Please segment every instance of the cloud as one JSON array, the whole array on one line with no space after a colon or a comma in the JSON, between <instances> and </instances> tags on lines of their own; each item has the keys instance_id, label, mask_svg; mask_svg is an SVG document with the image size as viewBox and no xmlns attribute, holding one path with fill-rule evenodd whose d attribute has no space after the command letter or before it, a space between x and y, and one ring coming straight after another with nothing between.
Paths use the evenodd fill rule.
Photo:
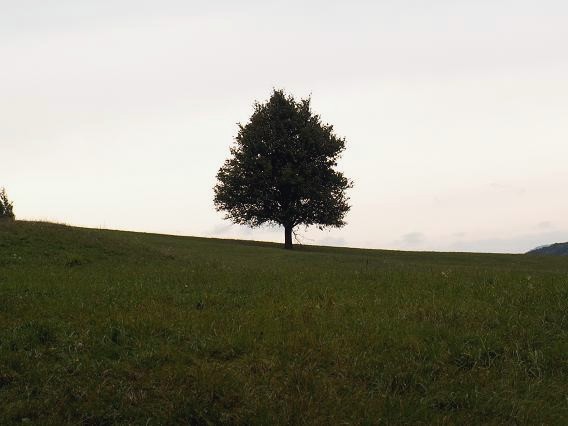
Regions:
<instances>
[{"instance_id":1,"label":"cloud","mask_svg":"<svg viewBox=\"0 0 568 426\"><path fill-rule=\"evenodd\" d=\"M395 249L405 249L410 250L420 248L424 244L425 240L425 235L421 232L414 231L416 232L412 232L404 234L398 239L386 246Z\"/></svg>"},{"instance_id":2,"label":"cloud","mask_svg":"<svg viewBox=\"0 0 568 426\"><path fill-rule=\"evenodd\" d=\"M278 242L283 241L284 236L282 227L278 226L266 225L258 227L252 228L248 226L235 224L228 222L220 222L206 231L203 236L227 239L234 239ZM304 241L300 239L307 244L313 244L313 240L308 240Z\"/></svg>"},{"instance_id":3,"label":"cloud","mask_svg":"<svg viewBox=\"0 0 568 426\"><path fill-rule=\"evenodd\" d=\"M525 234L509 237L493 238L489 238L477 240L464 240L456 241L447 248L453 251L470 251L496 253L524 253L539 246L560 242L564 242L568 241L568 230L552 230L552 231L530 234Z\"/></svg>"},{"instance_id":4,"label":"cloud","mask_svg":"<svg viewBox=\"0 0 568 426\"><path fill-rule=\"evenodd\" d=\"M346 240L341 237L337 237L327 236L325 237L317 240L318 245L331 246L345 246L346 244Z\"/></svg>"},{"instance_id":5,"label":"cloud","mask_svg":"<svg viewBox=\"0 0 568 426\"><path fill-rule=\"evenodd\" d=\"M403 244L411 245L418 244L422 243L424 239L424 235L422 233L418 232L412 232L410 233L404 234L401 239Z\"/></svg>"},{"instance_id":6,"label":"cloud","mask_svg":"<svg viewBox=\"0 0 568 426\"><path fill-rule=\"evenodd\" d=\"M214 227L207 232L207 234L212 235L221 235L230 232L233 226L232 224L219 224Z\"/></svg>"},{"instance_id":7,"label":"cloud","mask_svg":"<svg viewBox=\"0 0 568 426\"><path fill-rule=\"evenodd\" d=\"M526 188L508 184L506 184L498 182L493 182L489 185L493 190L497 191L501 193L509 193L514 194L520 196L525 194L526 192Z\"/></svg>"},{"instance_id":8,"label":"cloud","mask_svg":"<svg viewBox=\"0 0 568 426\"><path fill-rule=\"evenodd\" d=\"M240 236L249 236L253 234L253 230L249 227L229 223L227 224L219 224L215 226L207 232L208 235L215 236L223 237Z\"/></svg>"}]
</instances>

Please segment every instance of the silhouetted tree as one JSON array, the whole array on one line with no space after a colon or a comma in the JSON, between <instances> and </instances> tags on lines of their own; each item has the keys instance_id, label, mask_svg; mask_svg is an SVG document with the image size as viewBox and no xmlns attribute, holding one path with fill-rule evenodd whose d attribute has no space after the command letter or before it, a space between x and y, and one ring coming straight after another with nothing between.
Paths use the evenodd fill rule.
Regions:
<instances>
[{"instance_id":1,"label":"silhouetted tree","mask_svg":"<svg viewBox=\"0 0 568 426\"><path fill-rule=\"evenodd\" d=\"M244 126L240 124L234 145L230 150L232 155L217 172L218 181L214 189L214 203L217 211L226 211L226 218L236 223L254 227L266 224L283 225L285 232L285 247L291 250L293 228L299 225L316 225L321 229L328 227L340 227L345 224L344 217L350 208L344 191L353 185L343 174L334 169L345 146L345 139L336 136L331 125L323 124L318 116L311 111L310 98L296 101L281 90L274 90L267 103L255 103L254 110L249 122Z\"/></svg>"},{"instance_id":2,"label":"silhouetted tree","mask_svg":"<svg viewBox=\"0 0 568 426\"><path fill-rule=\"evenodd\" d=\"M0 188L0 219L7 219L14 220L15 216L13 212L13 203L9 201L6 192L4 188Z\"/></svg>"}]
</instances>

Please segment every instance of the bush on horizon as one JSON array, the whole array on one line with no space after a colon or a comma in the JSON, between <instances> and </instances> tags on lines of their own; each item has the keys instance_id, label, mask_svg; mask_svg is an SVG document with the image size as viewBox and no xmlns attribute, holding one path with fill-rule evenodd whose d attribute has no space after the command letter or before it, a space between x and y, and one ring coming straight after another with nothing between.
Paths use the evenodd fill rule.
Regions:
<instances>
[{"instance_id":1,"label":"bush on horizon","mask_svg":"<svg viewBox=\"0 0 568 426\"><path fill-rule=\"evenodd\" d=\"M5 188L0 188L0 219L15 220L15 216L13 210L13 203L9 201Z\"/></svg>"}]
</instances>

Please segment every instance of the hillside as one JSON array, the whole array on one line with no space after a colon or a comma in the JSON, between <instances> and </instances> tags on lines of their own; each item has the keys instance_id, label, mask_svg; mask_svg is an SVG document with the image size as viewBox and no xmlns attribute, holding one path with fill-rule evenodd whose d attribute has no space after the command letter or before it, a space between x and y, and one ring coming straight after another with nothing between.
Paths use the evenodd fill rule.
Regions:
<instances>
[{"instance_id":1,"label":"hillside","mask_svg":"<svg viewBox=\"0 0 568 426\"><path fill-rule=\"evenodd\" d=\"M557 243L549 245L536 248L528 252L527 254L550 255L560 255L564 256L568 255L568 242L564 243Z\"/></svg>"},{"instance_id":2,"label":"hillside","mask_svg":"<svg viewBox=\"0 0 568 426\"><path fill-rule=\"evenodd\" d=\"M306 246L290 252L274 244L87 229L42 223L0 221L0 425L28 423L43 424L353 424L365 423L486 424L567 424L568 404L568 262L562 257L452 253L423 253L329 248Z\"/></svg>"}]
</instances>

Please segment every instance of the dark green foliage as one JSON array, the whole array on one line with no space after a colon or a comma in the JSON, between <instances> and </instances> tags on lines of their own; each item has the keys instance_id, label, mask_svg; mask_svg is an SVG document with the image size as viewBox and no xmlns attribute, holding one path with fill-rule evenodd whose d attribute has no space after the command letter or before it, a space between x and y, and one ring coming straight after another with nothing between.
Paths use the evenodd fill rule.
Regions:
<instances>
[{"instance_id":1,"label":"dark green foliage","mask_svg":"<svg viewBox=\"0 0 568 426\"><path fill-rule=\"evenodd\" d=\"M568 256L568 242L564 243L557 243L546 246L536 248L528 252L527 254L546 255L557 255Z\"/></svg>"},{"instance_id":2,"label":"dark green foliage","mask_svg":"<svg viewBox=\"0 0 568 426\"><path fill-rule=\"evenodd\" d=\"M294 424L547 425L565 425L568 414L568 263L565 257L452 253L423 253L344 249L303 246L294 251L282 251L276 244L217 240L75 228L44 223L0 221L0 425L128 424L139 425L201 424L262 425Z\"/></svg>"},{"instance_id":3,"label":"dark green foliage","mask_svg":"<svg viewBox=\"0 0 568 426\"><path fill-rule=\"evenodd\" d=\"M0 192L0 219L14 220L15 216L13 212L13 203L9 201L5 189L1 187Z\"/></svg>"},{"instance_id":4,"label":"dark green foliage","mask_svg":"<svg viewBox=\"0 0 568 426\"><path fill-rule=\"evenodd\" d=\"M215 194L214 201L217 211L226 211L226 218L236 223L254 227L266 224L274 224L284 227L286 235L286 247L291 248L291 237L293 228L299 225L316 225L320 227L340 227L345 224L344 217L350 207L344 191L353 185L342 173L334 169L345 146L345 140L336 136L331 125L323 124L318 116L311 111L309 98L298 102L280 90L275 90L267 103L255 103L255 110L248 124L239 126L239 131L231 151L232 157L225 161L217 175L218 182L214 189Z\"/></svg>"}]
</instances>

